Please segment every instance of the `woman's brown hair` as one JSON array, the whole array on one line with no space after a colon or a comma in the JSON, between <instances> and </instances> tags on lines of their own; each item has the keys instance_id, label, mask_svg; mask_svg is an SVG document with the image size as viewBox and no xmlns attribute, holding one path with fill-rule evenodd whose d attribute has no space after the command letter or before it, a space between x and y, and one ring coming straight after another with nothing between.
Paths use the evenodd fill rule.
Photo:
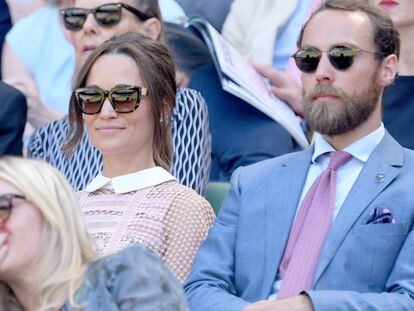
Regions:
<instances>
[{"instance_id":1,"label":"woman's brown hair","mask_svg":"<svg viewBox=\"0 0 414 311\"><path fill-rule=\"evenodd\" d=\"M136 33L128 33L126 34L114 37L101 45L92 52L80 69L75 84L75 90L81 87L84 87L89 73L96 60L103 55L112 54L119 54L129 56L135 61L140 72L146 88L148 89L148 95L151 100L154 126L153 147L153 154L155 164L168 170L172 159L172 141L170 117L175 101L176 90L175 75L175 66L168 50L164 45L143 35ZM76 98L73 93L71 98L69 112L69 127L64 149L65 153L70 155L81 139L84 130L82 113L77 103Z\"/></svg>"}]
</instances>

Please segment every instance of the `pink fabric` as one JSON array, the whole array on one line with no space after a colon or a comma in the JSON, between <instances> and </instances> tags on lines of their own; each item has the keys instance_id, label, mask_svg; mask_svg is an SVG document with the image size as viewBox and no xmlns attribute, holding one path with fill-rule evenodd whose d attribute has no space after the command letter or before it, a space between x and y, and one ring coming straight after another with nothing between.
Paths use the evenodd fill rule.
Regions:
<instances>
[{"instance_id":1,"label":"pink fabric","mask_svg":"<svg viewBox=\"0 0 414 311\"><path fill-rule=\"evenodd\" d=\"M283 281L277 299L281 299L296 295L303 291L312 289L314 276L319 256L332 223L334 206L336 193L336 173L337 169L351 159L352 156L348 153L343 151L336 151L329 154L330 158L330 162L326 170L321 173L305 196L292 227L286 249L279 268L279 273Z\"/></svg>"},{"instance_id":2,"label":"pink fabric","mask_svg":"<svg viewBox=\"0 0 414 311\"><path fill-rule=\"evenodd\" d=\"M186 280L190 270L198 248L201 243L205 238L214 221L214 212L208 202L191 189L184 186L175 181L170 181L158 185L122 194L115 194L113 190L102 189L89 193L84 191L77 193L86 227L95 245L95 249L99 256L103 256L115 253L132 244L139 244L159 254L166 265L182 283Z\"/></svg>"}]
</instances>

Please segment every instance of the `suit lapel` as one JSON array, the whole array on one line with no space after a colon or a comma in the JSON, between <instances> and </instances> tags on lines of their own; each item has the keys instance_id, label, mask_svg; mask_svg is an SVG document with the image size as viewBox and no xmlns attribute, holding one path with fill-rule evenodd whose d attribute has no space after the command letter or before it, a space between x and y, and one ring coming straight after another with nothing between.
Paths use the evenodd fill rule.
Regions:
<instances>
[{"instance_id":1,"label":"suit lapel","mask_svg":"<svg viewBox=\"0 0 414 311\"><path fill-rule=\"evenodd\" d=\"M328 236L323 248L315 275L315 279L314 283L316 283L331 261L338 249L358 218L375 198L395 179L399 172L403 163L403 149L387 132L386 135L368 160L344 202ZM379 174L383 175L384 179L376 179Z\"/></svg>"},{"instance_id":2,"label":"suit lapel","mask_svg":"<svg viewBox=\"0 0 414 311\"><path fill-rule=\"evenodd\" d=\"M308 150L301 152L283 162L283 167L276 171L271 173L267 183L266 204L266 257L263 281L263 290L262 297L267 297L275 279L281 258L282 258L296 211L298 203L307 174L313 152L313 148L309 148Z\"/></svg>"}]
</instances>

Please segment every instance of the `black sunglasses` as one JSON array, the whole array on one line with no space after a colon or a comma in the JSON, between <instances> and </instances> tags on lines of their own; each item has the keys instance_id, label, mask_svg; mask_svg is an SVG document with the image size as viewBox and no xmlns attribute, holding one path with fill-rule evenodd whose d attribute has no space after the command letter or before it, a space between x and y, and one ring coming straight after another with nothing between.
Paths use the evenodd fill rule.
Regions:
<instances>
[{"instance_id":1,"label":"black sunglasses","mask_svg":"<svg viewBox=\"0 0 414 311\"><path fill-rule=\"evenodd\" d=\"M101 111L105 98L108 98L114 110L119 113L129 113L135 111L139 106L141 97L147 95L147 88L139 86L122 85L118 85L108 91L95 86L76 89L74 92L76 102L82 113L90 115L96 114Z\"/></svg>"},{"instance_id":2,"label":"black sunglasses","mask_svg":"<svg viewBox=\"0 0 414 311\"><path fill-rule=\"evenodd\" d=\"M322 51L314 47L307 47L299 50L295 53L292 56L297 66L302 72L307 73L311 73L315 72L321 59L323 52L327 53L329 61L333 67L339 70L346 70L353 64L356 54L360 52L368 53L380 56L384 54L364 50L350 45L345 45L341 44L339 45L334 45L327 50L328 51Z\"/></svg>"},{"instance_id":3,"label":"black sunglasses","mask_svg":"<svg viewBox=\"0 0 414 311\"><path fill-rule=\"evenodd\" d=\"M26 200L25 196L16 194L2 194L4 195L0 195L0 223L4 223L9 218L13 204L13 199L19 199Z\"/></svg>"},{"instance_id":4,"label":"black sunglasses","mask_svg":"<svg viewBox=\"0 0 414 311\"><path fill-rule=\"evenodd\" d=\"M68 8L61 10L63 21L65 28L70 31L76 31L81 30L83 26L87 19L88 14L92 13L97 23L101 26L107 26L105 27L113 26L117 24L121 21L122 13L122 8L126 9L138 17L142 21L148 20L151 17L135 8L127 4L123 3L110 3L108 4L104 4L92 9L80 8L74 7Z\"/></svg>"}]
</instances>

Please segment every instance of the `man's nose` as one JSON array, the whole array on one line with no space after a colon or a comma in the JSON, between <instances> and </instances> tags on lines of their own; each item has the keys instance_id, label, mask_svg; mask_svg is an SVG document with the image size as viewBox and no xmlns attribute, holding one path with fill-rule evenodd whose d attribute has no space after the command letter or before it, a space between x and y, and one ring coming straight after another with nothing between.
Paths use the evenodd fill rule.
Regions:
<instances>
[{"instance_id":1,"label":"man's nose","mask_svg":"<svg viewBox=\"0 0 414 311\"><path fill-rule=\"evenodd\" d=\"M327 54L326 53L322 53L322 55L315 73L316 80L320 83L330 83L334 81L334 76L335 70L330 62Z\"/></svg>"}]
</instances>

